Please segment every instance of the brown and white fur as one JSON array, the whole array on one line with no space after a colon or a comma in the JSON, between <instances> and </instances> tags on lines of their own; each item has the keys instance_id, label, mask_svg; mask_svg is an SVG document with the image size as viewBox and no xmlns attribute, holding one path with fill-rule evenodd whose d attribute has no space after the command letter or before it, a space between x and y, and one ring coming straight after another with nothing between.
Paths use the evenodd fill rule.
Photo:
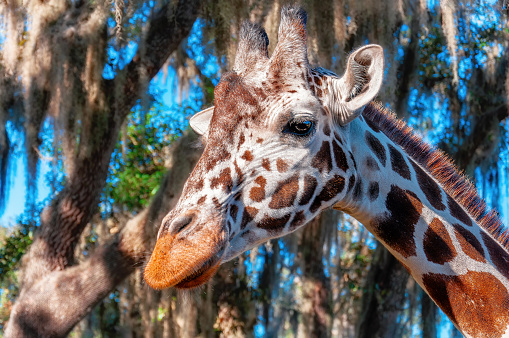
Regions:
<instances>
[{"instance_id":1,"label":"brown and white fur","mask_svg":"<svg viewBox=\"0 0 509 338\"><path fill-rule=\"evenodd\" d=\"M177 205L163 220L156 245L144 273L147 284L156 289L171 287L192 288L207 282L221 264L271 238L283 236L303 226L325 209L332 207L345 211L363 223L395 256L465 335L475 337L509 336L509 260L507 235L495 214L488 211L475 190L442 153L425 143L408 127L379 105L372 103L383 81L383 49L375 44L363 47L350 54L345 74L341 78L321 68L310 69L306 49L305 11L287 6L282 12L277 46L269 59L267 50L268 40L264 30L256 25L246 23L241 30L239 48L233 71L224 74L215 90L215 106L197 114L191 121L192 128L204 137L206 144L204 152L188 180Z\"/></svg>"}]
</instances>

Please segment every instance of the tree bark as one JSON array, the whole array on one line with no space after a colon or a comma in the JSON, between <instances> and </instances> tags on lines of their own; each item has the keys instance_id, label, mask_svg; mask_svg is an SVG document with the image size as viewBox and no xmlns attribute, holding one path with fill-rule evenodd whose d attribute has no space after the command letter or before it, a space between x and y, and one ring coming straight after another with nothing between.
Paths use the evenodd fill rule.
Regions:
<instances>
[{"instance_id":1,"label":"tree bark","mask_svg":"<svg viewBox=\"0 0 509 338\"><path fill-rule=\"evenodd\" d=\"M409 275L405 269L397 260L383 245L379 243L375 251L372 264L365 283L365 293L362 300L361 311L357 324L356 335L357 338L388 337L395 337L398 329L397 317L401 313L405 298L405 290Z\"/></svg>"},{"instance_id":2,"label":"tree bark","mask_svg":"<svg viewBox=\"0 0 509 338\"><path fill-rule=\"evenodd\" d=\"M83 318L99 301L107 295L142 262L150 248L146 233L151 232L154 238L161 220L176 203L185 181L185 177L191 172L201 153L198 149L190 151L191 146L196 140L196 134L189 132L173 145L171 155L174 160L150 206L128 222L123 229L106 244L96 249L89 259L78 265L50 273L22 294L13 309L6 332L6 337L38 337L65 336L79 320Z\"/></svg>"},{"instance_id":3,"label":"tree bark","mask_svg":"<svg viewBox=\"0 0 509 338\"><path fill-rule=\"evenodd\" d=\"M200 4L199 0L181 0L165 4L151 19L148 31L137 54L126 68L125 80L121 92L123 98L116 102L115 80L104 80L101 87L107 104L89 112L89 123L83 124L83 135L93 136L82 140L71 172L63 189L43 211L39 228L31 247L24 260L21 291L11 314L6 331L6 337L49 336L65 336L73 326L122 280L133 271L135 265L144 255L131 247L129 232L120 234L107 245L99 249L90 260L77 266L72 266L76 243L95 211L106 180L111 155L118 138L120 127L144 88L179 44L189 33L197 17ZM137 218L142 228L147 222ZM155 211L152 207L147 216Z\"/></svg>"},{"instance_id":4,"label":"tree bark","mask_svg":"<svg viewBox=\"0 0 509 338\"><path fill-rule=\"evenodd\" d=\"M330 285L330 278L325 275L323 260L324 258L324 244L326 237L331 235L332 231L336 231L339 218L338 211L332 210L328 210L304 227L301 235L298 255L302 270L302 308L301 312L302 320L302 326L299 330L299 333L307 337L330 337L331 333L332 315L332 297Z\"/></svg>"},{"instance_id":5,"label":"tree bark","mask_svg":"<svg viewBox=\"0 0 509 338\"><path fill-rule=\"evenodd\" d=\"M437 338L437 320L436 322L438 312L438 308L431 298L419 287L421 295L421 306L422 328L422 338Z\"/></svg>"}]
</instances>

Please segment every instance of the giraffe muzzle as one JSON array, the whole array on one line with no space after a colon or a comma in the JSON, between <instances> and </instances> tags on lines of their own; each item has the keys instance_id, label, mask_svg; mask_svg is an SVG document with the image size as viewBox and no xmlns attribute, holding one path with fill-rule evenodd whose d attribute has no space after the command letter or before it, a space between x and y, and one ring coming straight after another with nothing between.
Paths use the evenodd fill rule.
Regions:
<instances>
[{"instance_id":1,"label":"giraffe muzzle","mask_svg":"<svg viewBox=\"0 0 509 338\"><path fill-rule=\"evenodd\" d=\"M197 211L183 213L164 222L169 225L159 236L149 261L144 270L144 279L149 286L155 289L162 289L173 287L187 289L199 286L207 282L216 272L222 261L227 241L227 232L218 220L201 221Z\"/></svg>"}]
</instances>

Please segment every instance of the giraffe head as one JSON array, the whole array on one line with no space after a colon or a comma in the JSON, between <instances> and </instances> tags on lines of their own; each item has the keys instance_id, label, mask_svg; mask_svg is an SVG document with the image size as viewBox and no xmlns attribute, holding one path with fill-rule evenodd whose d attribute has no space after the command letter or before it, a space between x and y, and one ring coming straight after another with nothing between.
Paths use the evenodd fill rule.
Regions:
<instances>
[{"instance_id":1,"label":"giraffe head","mask_svg":"<svg viewBox=\"0 0 509 338\"><path fill-rule=\"evenodd\" d=\"M355 162L349 150L348 130L351 123L379 91L383 74L383 52L380 46L368 45L353 52L348 59L345 74L340 78L321 68L311 70L307 57L306 34L306 13L299 8L287 7L282 10L277 44L272 56L268 57L268 39L264 30L257 25L246 23L241 30L238 50L233 70L223 75L215 90L215 106L199 113L191 119L191 127L203 137L206 144L203 154L187 181L177 206L163 220L156 245L144 273L147 284L156 289L169 287L190 288L203 284L213 275L222 262L229 260L271 238L283 236L306 224L324 209L338 203L349 204L349 192L357 174Z\"/></svg>"}]
</instances>

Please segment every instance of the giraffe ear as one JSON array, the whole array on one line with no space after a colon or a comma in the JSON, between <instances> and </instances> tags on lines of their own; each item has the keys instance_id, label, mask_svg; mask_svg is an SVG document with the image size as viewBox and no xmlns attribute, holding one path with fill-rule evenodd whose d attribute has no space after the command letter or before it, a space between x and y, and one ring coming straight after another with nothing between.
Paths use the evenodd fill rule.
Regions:
<instances>
[{"instance_id":1,"label":"giraffe ear","mask_svg":"<svg viewBox=\"0 0 509 338\"><path fill-rule=\"evenodd\" d=\"M335 119L342 125L346 125L362 113L364 107L377 95L382 83L384 70L384 55L382 47L378 45L367 45L355 51L349 56L345 73L340 79L331 79L331 95L328 95L329 102L325 102L326 106L330 109Z\"/></svg>"},{"instance_id":2,"label":"giraffe ear","mask_svg":"<svg viewBox=\"0 0 509 338\"><path fill-rule=\"evenodd\" d=\"M194 114L196 115L192 116L189 122L191 127L197 134L202 135L206 135L208 131L214 110L214 106L213 106Z\"/></svg>"}]
</instances>

